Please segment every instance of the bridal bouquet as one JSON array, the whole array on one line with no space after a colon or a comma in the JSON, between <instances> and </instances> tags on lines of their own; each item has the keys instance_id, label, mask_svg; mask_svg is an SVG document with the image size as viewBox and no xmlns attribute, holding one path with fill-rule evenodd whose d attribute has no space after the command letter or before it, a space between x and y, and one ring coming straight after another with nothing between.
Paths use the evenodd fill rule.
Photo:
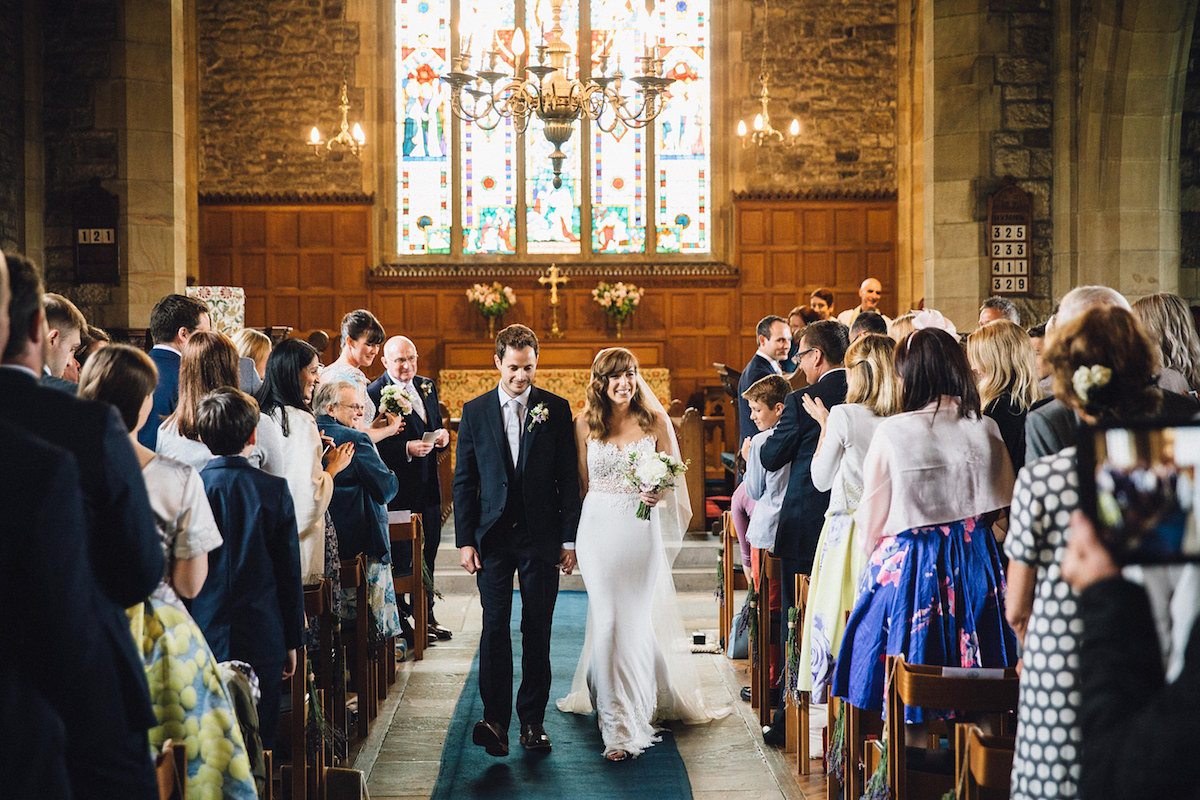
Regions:
<instances>
[{"instance_id":1,"label":"bridal bouquet","mask_svg":"<svg viewBox=\"0 0 1200 800\"><path fill-rule=\"evenodd\" d=\"M382 389L380 400L381 408L386 412L393 414L406 415L412 412L413 408L411 401L402 391L400 385L390 384Z\"/></svg>"},{"instance_id":2,"label":"bridal bouquet","mask_svg":"<svg viewBox=\"0 0 1200 800\"><path fill-rule=\"evenodd\" d=\"M511 287L502 285L499 281L495 281L490 284L480 283L474 284L470 289L466 290L466 295L470 303L476 306L482 315L489 318L503 315L517 300L515 293Z\"/></svg>"},{"instance_id":3,"label":"bridal bouquet","mask_svg":"<svg viewBox=\"0 0 1200 800\"><path fill-rule=\"evenodd\" d=\"M639 492L652 493L661 492L674 487L677 476L687 471L689 463L684 463L667 453L655 451L650 452L633 450L629 454L625 476L630 486ZM637 518L647 521L650 517L650 507L640 501L636 513Z\"/></svg>"}]
</instances>

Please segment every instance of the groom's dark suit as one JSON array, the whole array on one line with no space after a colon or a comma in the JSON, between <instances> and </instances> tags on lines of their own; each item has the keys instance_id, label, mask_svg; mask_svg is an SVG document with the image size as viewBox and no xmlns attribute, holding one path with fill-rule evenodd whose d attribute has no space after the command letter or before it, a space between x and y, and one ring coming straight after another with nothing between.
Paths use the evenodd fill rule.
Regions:
<instances>
[{"instance_id":1,"label":"groom's dark suit","mask_svg":"<svg viewBox=\"0 0 1200 800\"><path fill-rule=\"evenodd\" d=\"M506 731L512 716L512 646L509 630L512 606L512 576L519 574L522 600L522 681L515 706L521 723L542 725L551 682L549 651L551 624L558 588L558 567L562 545L574 542L581 506L577 458L570 405L565 399L532 386L521 427L519 459L514 467L497 388L465 403L459 428L453 489L456 545L476 547L483 566L476 576L484 615L480 646L480 686L485 719ZM547 415L540 423L535 412L543 405Z\"/></svg>"}]
</instances>

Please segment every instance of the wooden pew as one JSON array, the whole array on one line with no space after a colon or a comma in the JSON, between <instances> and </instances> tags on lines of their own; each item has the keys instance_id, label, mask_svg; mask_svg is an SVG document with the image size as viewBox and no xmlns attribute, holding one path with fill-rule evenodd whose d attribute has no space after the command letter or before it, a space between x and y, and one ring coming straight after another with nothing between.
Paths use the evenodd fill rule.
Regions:
<instances>
[{"instance_id":1,"label":"wooden pew","mask_svg":"<svg viewBox=\"0 0 1200 800\"><path fill-rule=\"evenodd\" d=\"M685 481L688 491L692 514L688 529L703 530L705 525L704 438L704 425L701 413L696 408L688 407L680 417L672 418L679 444L681 458L685 463L690 462L689 468L685 475Z\"/></svg>"},{"instance_id":2,"label":"wooden pew","mask_svg":"<svg viewBox=\"0 0 1200 800\"><path fill-rule=\"evenodd\" d=\"M404 592L411 595L415 630L413 660L419 660L423 658L428 628L426 588L423 578L423 521L420 513L411 513L407 521L389 522L389 532L394 556L397 546L409 548L412 553L413 570L410 576L395 579L395 591L398 596ZM389 645L383 655L390 657L392 666L389 678L380 687L381 694L380 699L386 698L386 686L394 681L394 649Z\"/></svg>"},{"instance_id":3,"label":"wooden pew","mask_svg":"<svg viewBox=\"0 0 1200 800\"><path fill-rule=\"evenodd\" d=\"M304 587L305 613L307 617L318 617L318 656L314 667L315 685L324 692L323 712L327 722L336 729L337 714L333 706L335 681L341 679L344 683L344 675L335 675L333 652L333 627L336 623L333 614L332 581L323 578L317 583ZM342 715L344 719L344 704Z\"/></svg>"},{"instance_id":4,"label":"wooden pew","mask_svg":"<svg viewBox=\"0 0 1200 800\"><path fill-rule=\"evenodd\" d=\"M799 775L808 775L810 771L810 733L809 712L810 692L800 692L798 698L789 693L785 709L786 713L787 741L785 752L795 754L797 761L797 771ZM795 634L798 648L801 641L806 609L809 580L808 575L796 575L794 589L795 604L797 609ZM796 669L808 670L809 666L802 653ZM786 649L783 655L786 661Z\"/></svg>"},{"instance_id":5,"label":"wooden pew","mask_svg":"<svg viewBox=\"0 0 1200 800\"><path fill-rule=\"evenodd\" d=\"M1011 790L1011 772L1015 749L1015 737L985 734L979 726L962 724L955 727L955 743L957 790L959 800L1007 800Z\"/></svg>"},{"instance_id":6,"label":"wooden pew","mask_svg":"<svg viewBox=\"0 0 1200 800\"><path fill-rule=\"evenodd\" d=\"M772 644L778 643L779 625L777 619L773 625L770 607L770 595L772 587L782 579L782 562L763 549L760 562L757 615L759 644L751 665L752 704L758 709L760 726L769 726L773 720L774 708L770 701L770 657Z\"/></svg>"},{"instance_id":7,"label":"wooden pew","mask_svg":"<svg viewBox=\"0 0 1200 800\"><path fill-rule=\"evenodd\" d=\"M369 618L364 555L360 555L354 559L341 561L340 576L343 589L355 591L357 613L353 639L343 638L347 650L352 647L352 656L348 658L355 681L358 711L354 739L359 740L365 739L371 714L372 702L375 694L371 679L371 671L368 659ZM347 730L348 740L351 733Z\"/></svg>"},{"instance_id":8,"label":"wooden pew","mask_svg":"<svg viewBox=\"0 0 1200 800\"><path fill-rule=\"evenodd\" d=\"M297 649L296 670L288 681L291 700L291 713L281 718L281 728L283 722L287 721L287 729L280 731L280 735L287 737L290 744L291 756L291 767L281 767L281 777L282 795L293 800L307 800L310 794L306 729L307 714L306 693L307 657L304 647Z\"/></svg>"},{"instance_id":9,"label":"wooden pew","mask_svg":"<svg viewBox=\"0 0 1200 800\"><path fill-rule=\"evenodd\" d=\"M865 790L865 784L870 775L867 766L868 739L877 740L882 735L883 725L879 711L869 711L858 708L843 700L841 705L845 718L844 722L845 756L844 778L841 790L842 800L860 800Z\"/></svg>"},{"instance_id":10,"label":"wooden pew","mask_svg":"<svg viewBox=\"0 0 1200 800\"><path fill-rule=\"evenodd\" d=\"M1014 669L978 670L945 672L947 668L906 663L902 656L889 656L887 660L888 680L888 782L894 797L903 798L939 797L954 786L953 776L908 769L906 758L904 712L907 705L931 709L951 709L961 712L995 715L1003 721L1003 716L1016 711L1019 691L1017 673Z\"/></svg>"},{"instance_id":11,"label":"wooden pew","mask_svg":"<svg viewBox=\"0 0 1200 800\"><path fill-rule=\"evenodd\" d=\"M727 510L722 513L719 524L721 529L722 549L722 561L721 566L724 591L719 601L719 636L722 646L727 645L730 637L733 633L733 624L738 612L735 591L749 587L741 568L740 555L740 548L733 525L732 511Z\"/></svg>"},{"instance_id":12,"label":"wooden pew","mask_svg":"<svg viewBox=\"0 0 1200 800\"><path fill-rule=\"evenodd\" d=\"M161 752L154 758L159 800L186 800L187 796L186 786L187 782L187 757L185 745L169 739L163 743Z\"/></svg>"}]
</instances>

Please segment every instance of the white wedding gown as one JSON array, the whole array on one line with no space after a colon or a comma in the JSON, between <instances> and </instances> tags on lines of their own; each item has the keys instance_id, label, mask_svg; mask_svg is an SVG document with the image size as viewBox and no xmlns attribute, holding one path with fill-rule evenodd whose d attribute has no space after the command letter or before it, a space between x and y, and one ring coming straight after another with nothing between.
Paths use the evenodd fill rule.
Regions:
<instances>
[{"instance_id":1,"label":"white wedding gown","mask_svg":"<svg viewBox=\"0 0 1200 800\"><path fill-rule=\"evenodd\" d=\"M669 719L703 723L728 713L728 708L714 712L705 702L676 599L668 550L677 552L683 524L671 490L646 521L635 517L639 497L623 476L631 449L654 451L655 439L648 435L622 449L611 442L587 441L588 487L575 540L578 563L588 594L587 635L571 693L556 702L561 711L587 714L596 709L606 756L621 751L635 757L660 739L658 722Z\"/></svg>"}]
</instances>

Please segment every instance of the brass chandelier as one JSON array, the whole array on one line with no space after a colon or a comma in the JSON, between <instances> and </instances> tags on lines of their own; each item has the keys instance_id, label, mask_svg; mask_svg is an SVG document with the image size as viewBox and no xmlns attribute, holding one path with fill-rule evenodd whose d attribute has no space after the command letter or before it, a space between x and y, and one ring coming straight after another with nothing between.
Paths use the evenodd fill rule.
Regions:
<instances>
[{"instance_id":1,"label":"brass chandelier","mask_svg":"<svg viewBox=\"0 0 1200 800\"><path fill-rule=\"evenodd\" d=\"M741 141L744 149L752 144L759 146L779 144L789 147L793 146L800 132L800 122L794 117L789 126L787 135L774 128L771 122L769 106L770 98L768 86L770 75L766 66L766 60L768 47L769 17L769 0L764 0L763 31L763 41L759 76L760 90L758 98L762 109L753 118L753 132L749 131L745 120L739 120L737 127L737 134Z\"/></svg>"},{"instance_id":2,"label":"brass chandelier","mask_svg":"<svg viewBox=\"0 0 1200 800\"><path fill-rule=\"evenodd\" d=\"M564 41L561 14L563 0L549 0L552 10L552 24L536 47L537 65L526 65L526 35L519 25L514 32L511 49L515 67L513 75L500 69L502 57L496 32L483 32L492 46L482 54L479 66L472 72L471 33L461 30L458 69L442 77L451 87L451 108L455 116L484 130L493 130L505 117L512 120L518 134L524 134L534 114L544 123L544 136L555 147L550 156L554 173L553 186L560 189L562 166L566 156L562 149L573 133L575 121L585 115L601 130L610 134L621 124L630 128L645 128L663 111L668 97L665 90L675 79L663 76L663 59L657 54L657 44L644 43L638 75L628 79L638 87L633 93L621 93L625 77L618 64L610 74L608 51L602 51L598 57L600 74L584 79L578 72L574 78L568 76L568 63L574 54L570 45ZM638 27L647 37L650 25L643 8Z\"/></svg>"}]
</instances>

